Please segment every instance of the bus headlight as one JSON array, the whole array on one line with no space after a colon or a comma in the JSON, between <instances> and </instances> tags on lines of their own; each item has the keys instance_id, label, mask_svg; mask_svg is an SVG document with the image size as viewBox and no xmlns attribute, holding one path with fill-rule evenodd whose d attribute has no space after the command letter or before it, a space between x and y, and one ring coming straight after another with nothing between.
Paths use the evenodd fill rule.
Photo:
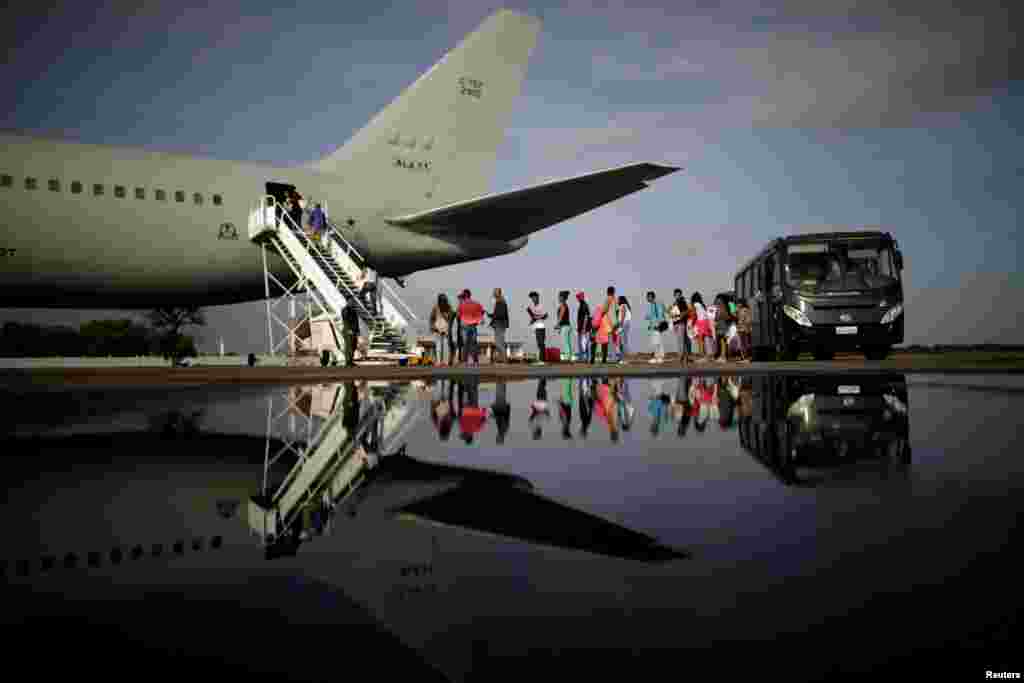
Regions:
<instances>
[{"instance_id":1,"label":"bus headlight","mask_svg":"<svg viewBox=\"0 0 1024 683\"><path fill-rule=\"evenodd\" d=\"M799 325L806 327L811 327L812 323L802 311L789 305L784 305L783 310L786 315Z\"/></svg>"},{"instance_id":2,"label":"bus headlight","mask_svg":"<svg viewBox=\"0 0 1024 683\"><path fill-rule=\"evenodd\" d=\"M894 322L903 312L902 304L897 304L885 313L881 320L882 325Z\"/></svg>"}]
</instances>

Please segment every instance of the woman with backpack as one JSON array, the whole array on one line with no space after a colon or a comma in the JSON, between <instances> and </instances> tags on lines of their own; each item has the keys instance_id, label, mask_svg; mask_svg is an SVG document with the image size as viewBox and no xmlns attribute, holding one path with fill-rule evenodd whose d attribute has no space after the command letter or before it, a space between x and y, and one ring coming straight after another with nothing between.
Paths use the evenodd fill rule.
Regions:
<instances>
[{"instance_id":1,"label":"woman with backpack","mask_svg":"<svg viewBox=\"0 0 1024 683\"><path fill-rule=\"evenodd\" d=\"M435 360L440 365L445 362L445 346L447 342L447 354L450 365L453 351L450 333L451 322L454 312L445 294L441 292L438 296L437 303L431 312L430 317L431 330L436 338Z\"/></svg>"}]
</instances>

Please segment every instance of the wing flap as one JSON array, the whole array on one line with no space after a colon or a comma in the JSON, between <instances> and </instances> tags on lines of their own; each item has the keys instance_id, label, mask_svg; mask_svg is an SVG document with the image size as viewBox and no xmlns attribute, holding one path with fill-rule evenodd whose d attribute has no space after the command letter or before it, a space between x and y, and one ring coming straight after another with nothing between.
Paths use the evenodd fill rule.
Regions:
<instances>
[{"instance_id":1,"label":"wing flap","mask_svg":"<svg viewBox=\"0 0 1024 683\"><path fill-rule=\"evenodd\" d=\"M639 163L550 182L510 192L490 195L386 220L390 224L425 234L450 235L506 240L519 238L599 207L647 187L651 181L676 171L680 168L649 163Z\"/></svg>"}]
</instances>

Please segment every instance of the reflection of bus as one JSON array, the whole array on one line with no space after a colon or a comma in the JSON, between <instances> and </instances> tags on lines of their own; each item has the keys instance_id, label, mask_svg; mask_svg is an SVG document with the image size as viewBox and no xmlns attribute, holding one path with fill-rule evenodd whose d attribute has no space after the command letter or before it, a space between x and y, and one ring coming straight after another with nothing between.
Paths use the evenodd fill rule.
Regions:
<instances>
[{"instance_id":1,"label":"reflection of bus","mask_svg":"<svg viewBox=\"0 0 1024 683\"><path fill-rule=\"evenodd\" d=\"M814 484L822 482L824 477L839 478L856 466L873 465L883 475L907 471L910 459L907 387L904 375L880 375L757 376L744 380L741 389L740 443L742 447L787 484ZM814 477L804 476L807 471L815 471Z\"/></svg>"},{"instance_id":2,"label":"reflection of bus","mask_svg":"<svg viewBox=\"0 0 1024 683\"><path fill-rule=\"evenodd\" d=\"M830 360L837 351L862 351L869 360L885 359L893 345L902 343L904 336L902 272L902 255L890 233L877 232L836 232L792 236L774 240L735 275L735 292L750 303L753 322L752 338L754 359L763 361L775 357L785 360L795 360L801 351L811 351L818 360Z\"/></svg>"}]
</instances>

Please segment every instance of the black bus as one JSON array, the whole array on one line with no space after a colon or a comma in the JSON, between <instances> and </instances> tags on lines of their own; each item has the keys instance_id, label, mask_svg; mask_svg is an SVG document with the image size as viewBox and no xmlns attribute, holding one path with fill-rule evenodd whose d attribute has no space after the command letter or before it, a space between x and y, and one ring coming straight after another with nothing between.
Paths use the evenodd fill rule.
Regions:
<instances>
[{"instance_id":1,"label":"black bus","mask_svg":"<svg viewBox=\"0 0 1024 683\"><path fill-rule=\"evenodd\" d=\"M752 334L753 358L757 360L795 360L802 351L811 352L817 360L831 360L837 351L862 351L869 360L883 360L889 353L892 346L904 342L904 328L902 274L903 262L897 243L889 233L863 231L808 234L779 238L771 242L736 274L734 282L737 296L746 299L751 308L753 324Z\"/></svg>"}]
</instances>

